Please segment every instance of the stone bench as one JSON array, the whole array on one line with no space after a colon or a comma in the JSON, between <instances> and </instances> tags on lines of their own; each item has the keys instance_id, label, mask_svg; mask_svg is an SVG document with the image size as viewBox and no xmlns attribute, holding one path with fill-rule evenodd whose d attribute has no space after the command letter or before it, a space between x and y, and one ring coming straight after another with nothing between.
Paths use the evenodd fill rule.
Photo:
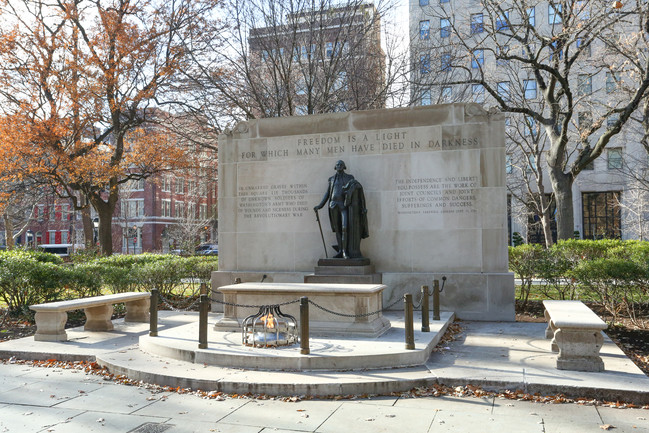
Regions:
<instances>
[{"instance_id":1,"label":"stone bench","mask_svg":"<svg viewBox=\"0 0 649 433\"><path fill-rule=\"evenodd\" d=\"M63 301L32 305L30 309L35 311L36 331L34 338L37 341L67 341L67 335L65 329L65 325L67 321L67 311L84 309L86 320L84 331L110 331L114 329L111 319L113 312L113 304L124 303L126 307L126 322L149 322L150 292L128 292Z\"/></svg>"},{"instance_id":2,"label":"stone bench","mask_svg":"<svg viewBox=\"0 0 649 433\"><path fill-rule=\"evenodd\" d=\"M604 371L604 364L599 354L603 341L602 331L608 326L589 308L580 301L568 301L550 300L543 302L545 310L545 317L548 323L545 334L545 338L552 338L552 351L558 352L557 363L557 368L564 370L591 371Z\"/></svg>"}]
</instances>

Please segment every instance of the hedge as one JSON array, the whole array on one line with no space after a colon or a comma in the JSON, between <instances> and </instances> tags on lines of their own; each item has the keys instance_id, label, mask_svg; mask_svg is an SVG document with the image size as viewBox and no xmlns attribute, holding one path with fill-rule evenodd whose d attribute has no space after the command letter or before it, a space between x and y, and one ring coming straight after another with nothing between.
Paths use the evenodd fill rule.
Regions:
<instances>
[{"instance_id":1,"label":"hedge","mask_svg":"<svg viewBox=\"0 0 649 433\"><path fill-rule=\"evenodd\" d=\"M528 299L534 279L543 297L550 299L586 299L594 301L606 309L615 320L621 315L628 317L637 323L636 306L648 301L649 281L649 242L632 240L628 241L616 240L571 240L560 241L546 249L540 246L528 244L509 248L509 268L521 281L520 299L524 304Z\"/></svg>"},{"instance_id":2,"label":"hedge","mask_svg":"<svg viewBox=\"0 0 649 433\"><path fill-rule=\"evenodd\" d=\"M21 250L0 252L0 300L6 304L10 312L27 312L29 305L39 303L97 295L103 293L116 293L128 291L149 291L153 288L158 288L163 296L178 294L184 296L195 295L201 282L208 281L212 271L218 269L218 257L184 257L160 254L118 255L107 257L90 258L87 254L70 263L65 263L57 256L49 253Z\"/></svg>"}]
</instances>

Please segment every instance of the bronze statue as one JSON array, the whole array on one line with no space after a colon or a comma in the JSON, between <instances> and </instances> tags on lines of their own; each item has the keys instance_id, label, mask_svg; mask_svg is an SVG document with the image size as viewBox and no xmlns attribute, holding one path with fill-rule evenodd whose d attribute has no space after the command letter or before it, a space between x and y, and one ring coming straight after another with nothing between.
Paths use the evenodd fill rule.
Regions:
<instances>
[{"instance_id":1,"label":"bronze statue","mask_svg":"<svg viewBox=\"0 0 649 433\"><path fill-rule=\"evenodd\" d=\"M345 173L346 164L340 159L335 166L336 174L328 179L328 187L321 202L313 208L316 213L329 201L329 217L332 230L336 233L337 245L333 247L338 253L334 258L362 258L360 247L360 240L369 237L366 204L362 185L350 174Z\"/></svg>"}]
</instances>

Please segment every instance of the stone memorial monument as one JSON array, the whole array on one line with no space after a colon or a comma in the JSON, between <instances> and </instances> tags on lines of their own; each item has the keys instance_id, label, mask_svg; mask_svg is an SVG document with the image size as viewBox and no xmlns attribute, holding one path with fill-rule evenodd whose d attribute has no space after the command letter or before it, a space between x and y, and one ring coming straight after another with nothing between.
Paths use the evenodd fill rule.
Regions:
<instances>
[{"instance_id":1,"label":"stone memorial monument","mask_svg":"<svg viewBox=\"0 0 649 433\"><path fill-rule=\"evenodd\" d=\"M503 115L485 112L478 104L457 104L252 120L239 124L219 138L219 270L212 275L214 296L219 298L218 287L232 285L238 277L243 282L295 283L318 282L313 268L322 260L327 260L312 206L345 209L348 215L333 215L333 233L323 217L323 235L326 246L338 245L341 257L363 261L363 274L370 274L371 281L358 280L363 275L349 275L345 282L383 284L383 305L389 305L406 293L418 293L421 285L432 285L433 280L446 276L447 282L441 297L442 310L455 312L459 318L478 320L514 320L514 276L508 270L504 127ZM342 163L340 173L348 177L346 194L357 193L355 208L340 206L339 198L330 196L331 170ZM344 219L367 218L367 225L359 224L345 233L340 225ZM360 182L355 186L344 167ZM214 311L222 306L215 302Z\"/></svg>"}]
</instances>

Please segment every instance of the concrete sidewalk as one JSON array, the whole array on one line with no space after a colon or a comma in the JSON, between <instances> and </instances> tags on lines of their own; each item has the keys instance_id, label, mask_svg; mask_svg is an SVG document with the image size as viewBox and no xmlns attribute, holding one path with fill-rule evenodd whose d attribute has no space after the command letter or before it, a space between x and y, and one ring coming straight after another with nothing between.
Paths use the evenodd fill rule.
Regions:
<instances>
[{"instance_id":1,"label":"concrete sidewalk","mask_svg":"<svg viewBox=\"0 0 649 433\"><path fill-rule=\"evenodd\" d=\"M35 432L135 432L139 433L172 432L284 433L297 432L339 433L344 432L367 433L386 432L429 433L440 432L524 432L555 433L600 432L607 428L619 433L649 431L649 411L641 409L620 409L572 404L545 404L506 400L492 397L484 398L430 397L416 398L386 397L352 400L306 400L295 402L227 398L219 400L149 390L143 387L125 386L79 371L0 363L0 432L30 433Z\"/></svg>"},{"instance_id":2,"label":"concrete sidewalk","mask_svg":"<svg viewBox=\"0 0 649 433\"><path fill-rule=\"evenodd\" d=\"M550 432L598 432L607 425L615 426L615 431L649 431L649 411L565 404L551 405L487 398L424 397L416 399L392 396L353 400L306 400L291 404L276 400L226 399L222 401L202 399L196 396L157 392L151 389L121 385L81 372L60 369L40 368L0 362L0 431L32 432L49 431L160 432L164 431L281 432L378 432L382 431L437 432L491 431ZM311 393L339 395L394 391L440 384L451 386L476 385L488 390L521 390L528 393L554 394L561 393L571 397L597 398L608 401L649 402L649 380L607 337L602 351L606 371L597 373L561 371L554 368L555 356L544 336L545 323L461 322L462 331L455 340L436 350L423 365L417 367L346 371L269 371L247 370L204 365L142 353L138 347L139 336L147 334L148 324L126 324L117 320L115 332L85 332L81 329L68 330L71 341L63 343L37 342L30 338L0 343L0 359L14 356L20 359L102 360L115 373L125 373L132 379L174 386L201 385L194 388L241 393L280 389L296 395ZM161 312L160 333L186 328L198 320L195 313ZM357 350L365 351L376 343L372 341L354 341ZM397 328L400 318L396 316L389 318ZM197 335L180 335L195 342Z\"/></svg>"}]
</instances>

